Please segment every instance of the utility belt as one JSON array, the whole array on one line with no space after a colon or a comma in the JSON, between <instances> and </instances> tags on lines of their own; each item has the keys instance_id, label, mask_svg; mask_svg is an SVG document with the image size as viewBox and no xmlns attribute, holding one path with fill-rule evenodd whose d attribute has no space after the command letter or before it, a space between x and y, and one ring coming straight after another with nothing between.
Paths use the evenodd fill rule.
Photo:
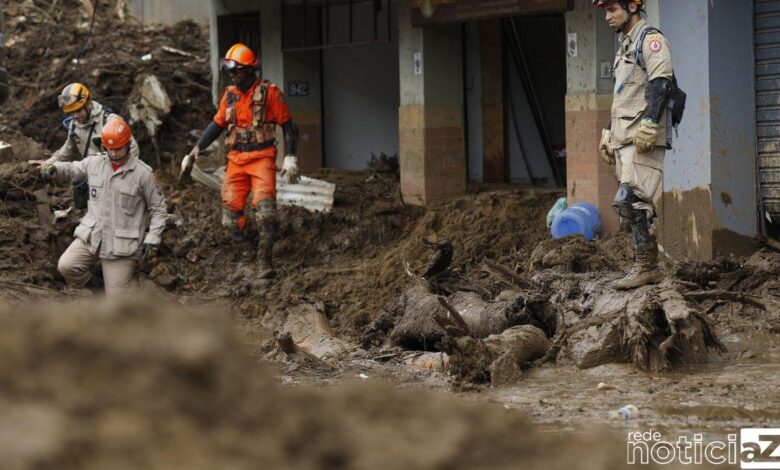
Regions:
<instances>
[{"instance_id":1,"label":"utility belt","mask_svg":"<svg viewBox=\"0 0 780 470\"><path fill-rule=\"evenodd\" d=\"M263 124L256 126L249 126L245 127L231 126L228 130L228 134L225 141L226 146L231 150L246 151L261 150L275 145L275 129L273 124Z\"/></svg>"},{"instance_id":2,"label":"utility belt","mask_svg":"<svg viewBox=\"0 0 780 470\"><path fill-rule=\"evenodd\" d=\"M241 143L235 144L229 149L234 150L241 152L247 152L258 151L273 147L275 146L275 141L270 141L263 143Z\"/></svg>"}]
</instances>

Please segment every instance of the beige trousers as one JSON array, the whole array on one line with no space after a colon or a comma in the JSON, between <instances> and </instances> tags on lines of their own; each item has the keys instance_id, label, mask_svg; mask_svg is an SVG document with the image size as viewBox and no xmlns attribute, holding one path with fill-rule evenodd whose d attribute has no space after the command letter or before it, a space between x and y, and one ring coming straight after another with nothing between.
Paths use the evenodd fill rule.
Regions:
<instances>
[{"instance_id":1,"label":"beige trousers","mask_svg":"<svg viewBox=\"0 0 780 470\"><path fill-rule=\"evenodd\" d=\"M136 260L132 258L108 259L100 259L98 255L91 254L89 245L76 238L61 256L58 263L58 270L69 284L80 288L85 286L92 276L90 269L93 264L100 261L103 274L106 297L113 298L133 287L133 282Z\"/></svg>"},{"instance_id":2,"label":"beige trousers","mask_svg":"<svg viewBox=\"0 0 780 470\"><path fill-rule=\"evenodd\" d=\"M657 146L648 154L638 155L634 144L615 150L616 170L617 176L621 184L629 184L640 202L634 203L633 208L646 211L649 219L656 213L653 199L660 185L663 174L663 162L665 154L665 148Z\"/></svg>"}]
</instances>

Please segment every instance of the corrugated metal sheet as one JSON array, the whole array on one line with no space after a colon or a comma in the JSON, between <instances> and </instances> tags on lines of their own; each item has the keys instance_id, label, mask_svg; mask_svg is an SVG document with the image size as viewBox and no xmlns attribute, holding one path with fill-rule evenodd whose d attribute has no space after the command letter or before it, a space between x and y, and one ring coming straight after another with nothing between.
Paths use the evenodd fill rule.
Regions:
<instances>
[{"instance_id":1,"label":"corrugated metal sheet","mask_svg":"<svg viewBox=\"0 0 780 470\"><path fill-rule=\"evenodd\" d=\"M276 176L277 192L277 204L282 205L299 206L313 212L330 212L333 206L336 185L331 183L303 176L298 184L289 184L278 172ZM193 167L191 176L193 180L219 192L224 178L224 166L211 173L203 171L196 163Z\"/></svg>"},{"instance_id":2,"label":"corrugated metal sheet","mask_svg":"<svg viewBox=\"0 0 780 470\"><path fill-rule=\"evenodd\" d=\"M763 205L763 209L774 220L780 219L780 0L755 0L755 39L756 101L757 110L756 114L760 195Z\"/></svg>"}]
</instances>

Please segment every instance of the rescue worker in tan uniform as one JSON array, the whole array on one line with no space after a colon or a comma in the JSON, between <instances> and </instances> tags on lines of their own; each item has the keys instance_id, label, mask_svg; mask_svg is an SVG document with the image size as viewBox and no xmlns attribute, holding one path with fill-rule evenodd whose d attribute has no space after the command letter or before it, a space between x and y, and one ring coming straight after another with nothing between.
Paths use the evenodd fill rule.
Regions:
<instances>
[{"instance_id":1,"label":"rescue worker in tan uniform","mask_svg":"<svg viewBox=\"0 0 780 470\"><path fill-rule=\"evenodd\" d=\"M613 66L615 86L610 125L603 131L599 149L601 157L609 166L617 164L616 173L620 183L613 205L621 217L629 221L634 241L635 262L627 275L613 284L616 289L629 289L660 282L664 275L658 268L658 246L655 236L650 229L656 214L653 198L661 182L666 148L671 148L671 134L667 125L667 106L673 90L673 72L671 51L667 40L658 30L650 29L641 14L644 8L643 0L593 0L593 4L605 10L607 23L619 34L620 43ZM636 50L641 46L641 54Z\"/></svg>"},{"instance_id":2,"label":"rescue worker in tan uniform","mask_svg":"<svg viewBox=\"0 0 780 470\"><path fill-rule=\"evenodd\" d=\"M58 269L69 285L81 288L88 283L92 275L90 269L93 264L101 262L106 296L115 297L131 286L138 257L148 261L156 256L167 217L165 200L150 167L130 152L132 137L130 126L120 117L108 122L102 132L102 144L106 149L105 153L93 154L82 160L71 162L37 163L46 178L61 176L77 181L86 180L89 194L88 211L74 231L75 239L59 259ZM149 226L146 234L147 219Z\"/></svg>"},{"instance_id":3,"label":"rescue worker in tan uniform","mask_svg":"<svg viewBox=\"0 0 780 470\"><path fill-rule=\"evenodd\" d=\"M269 279L275 276L272 260L272 251L275 237L276 217L276 150L275 130L277 125L283 129L285 152L282 174L287 176L290 183L295 184L300 176L296 154L298 134L282 92L275 84L257 77L255 70L259 62L254 53L246 46L239 43L229 49L222 63L222 69L229 71L233 85L226 88L216 114L190 153L195 158L227 128L225 143L228 149L227 164L222 190L223 214L222 222L229 230L234 239L241 240L247 238L247 225L246 202L249 195L252 212L258 229L257 264L256 279Z\"/></svg>"},{"instance_id":4,"label":"rescue worker in tan uniform","mask_svg":"<svg viewBox=\"0 0 780 470\"><path fill-rule=\"evenodd\" d=\"M71 83L64 88L58 98L58 104L68 116L62 123L68 131L67 139L59 149L46 161L34 160L30 162L37 165L44 164L50 164L61 161L77 161L85 159L88 155L102 152L101 143L102 129L110 121L119 117L91 97L89 89L81 83ZM74 200L74 206L78 209L86 209L89 197L86 180L73 182ZM131 155L135 157L139 156L139 147L133 138L130 149Z\"/></svg>"}]
</instances>

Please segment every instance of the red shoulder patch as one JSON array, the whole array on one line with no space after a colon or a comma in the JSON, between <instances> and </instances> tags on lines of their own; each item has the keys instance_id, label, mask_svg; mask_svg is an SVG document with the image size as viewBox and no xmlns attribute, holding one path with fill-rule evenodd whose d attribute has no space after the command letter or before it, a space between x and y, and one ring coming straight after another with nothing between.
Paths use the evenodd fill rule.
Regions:
<instances>
[{"instance_id":1,"label":"red shoulder patch","mask_svg":"<svg viewBox=\"0 0 780 470\"><path fill-rule=\"evenodd\" d=\"M656 53L662 50L662 42L659 40L651 40L649 44L649 48L651 52Z\"/></svg>"}]
</instances>

